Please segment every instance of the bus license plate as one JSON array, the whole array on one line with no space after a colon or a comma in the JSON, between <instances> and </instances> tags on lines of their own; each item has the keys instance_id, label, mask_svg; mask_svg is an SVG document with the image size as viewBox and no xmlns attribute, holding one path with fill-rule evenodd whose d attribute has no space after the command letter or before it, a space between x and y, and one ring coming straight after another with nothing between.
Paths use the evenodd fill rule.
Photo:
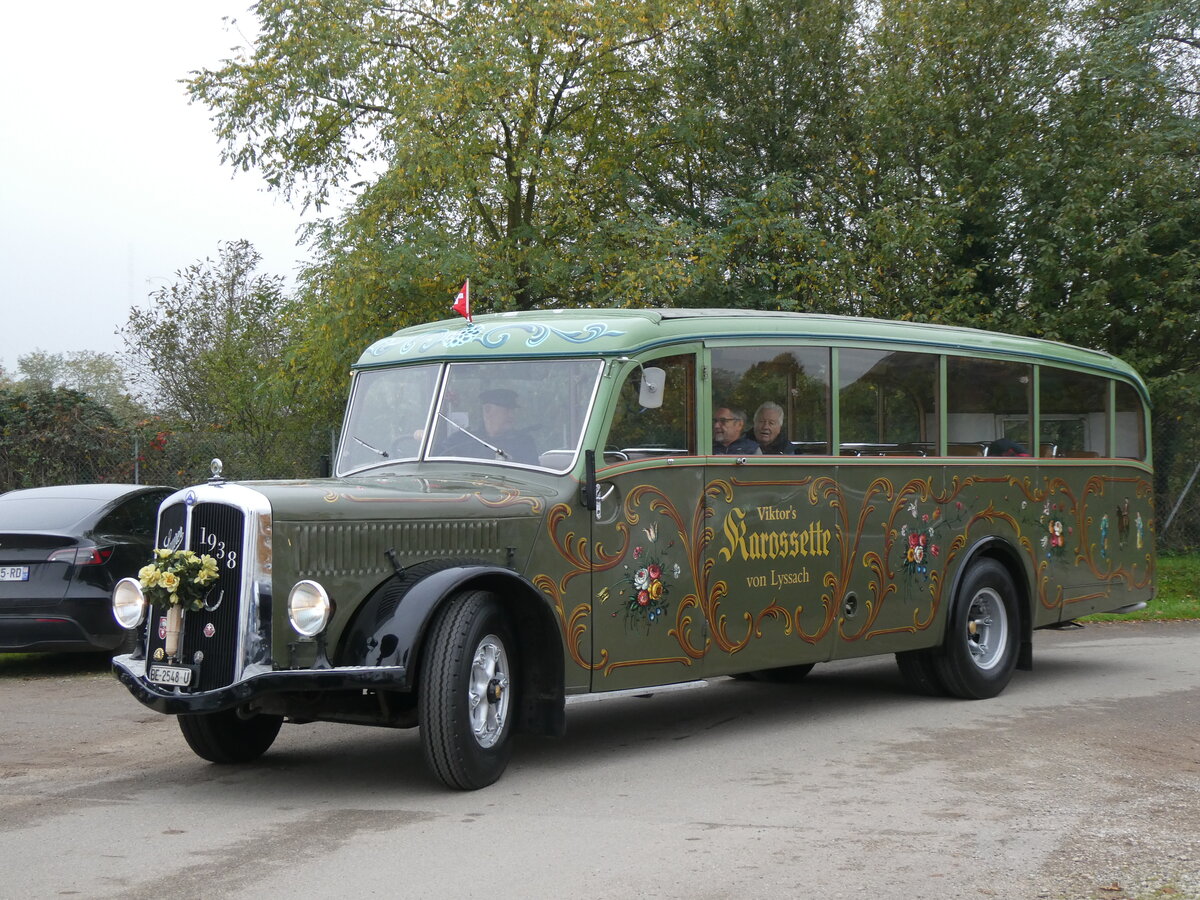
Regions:
<instances>
[{"instance_id":1,"label":"bus license plate","mask_svg":"<svg viewBox=\"0 0 1200 900\"><path fill-rule=\"evenodd\" d=\"M29 566L0 566L0 581L28 581L29 577Z\"/></svg>"},{"instance_id":2,"label":"bus license plate","mask_svg":"<svg viewBox=\"0 0 1200 900\"><path fill-rule=\"evenodd\" d=\"M189 668L159 665L153 665L149 667L148 680L154 683L169 686L190 686L193 671Z\"/></svg>"}]
</instances>

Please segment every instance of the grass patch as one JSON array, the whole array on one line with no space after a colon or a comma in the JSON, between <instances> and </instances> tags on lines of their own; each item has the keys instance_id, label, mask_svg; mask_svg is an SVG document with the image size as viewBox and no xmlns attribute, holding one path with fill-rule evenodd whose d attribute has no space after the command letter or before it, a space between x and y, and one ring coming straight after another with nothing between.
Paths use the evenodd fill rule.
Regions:
<instances>
[{"instance_id":1,"label":"grass patch","mask_svg":"<svg viewBox=\"0 0 1200 900\"><path fill-rule=\"evenodd\" d=\"M1145 610L1121 616L1099 615L1086 617L1083 621L1156 621L1190 619L1200 619L1200 554L1163 555L1157 558L1156 595Z\"/></svg>"}]
</instances>

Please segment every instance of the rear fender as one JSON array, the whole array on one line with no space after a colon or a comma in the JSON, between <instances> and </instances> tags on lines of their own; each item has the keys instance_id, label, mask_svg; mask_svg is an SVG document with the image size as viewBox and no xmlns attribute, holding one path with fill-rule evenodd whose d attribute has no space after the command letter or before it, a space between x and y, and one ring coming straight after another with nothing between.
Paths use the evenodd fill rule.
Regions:
<instances>
[{"instance_id":1,"label":"rear fender","mask_svg":"<svg viewBox=\"0 0 1200 900\"><path fill-rule=\"evenodd\" d=\"M1017 590L1018 606L1020 618L1019 627L1020 641L1017 668L1021 670L1032 670L1032 624L1034 615L1033 606L1035 599L1031 594L1029 586L1032 581L1032 574L1023 556L1009 542L994 536L981 539L963 555L964 561L954 576L950 597L957 597L959 587L970 567L977 558L993 558L1007 569Z\"/></svg>"}]
</instances>

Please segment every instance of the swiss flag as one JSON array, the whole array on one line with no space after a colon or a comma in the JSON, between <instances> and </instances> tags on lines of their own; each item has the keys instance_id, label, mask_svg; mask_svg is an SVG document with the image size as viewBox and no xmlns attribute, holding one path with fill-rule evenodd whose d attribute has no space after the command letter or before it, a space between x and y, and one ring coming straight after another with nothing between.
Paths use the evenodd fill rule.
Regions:
<instances>
[{"instance_id":1,"label":"swiss flag","mask_svg":"<svg viewBox=\"0 0 1200 900\"><path fill-rule=\"evenodd\" d=\"M466 318L468 322L472 322L470 306L470 300L469 279L467 279L460 290L457 294L453 304L453 311Z\"/></svg>"}]
</instances>

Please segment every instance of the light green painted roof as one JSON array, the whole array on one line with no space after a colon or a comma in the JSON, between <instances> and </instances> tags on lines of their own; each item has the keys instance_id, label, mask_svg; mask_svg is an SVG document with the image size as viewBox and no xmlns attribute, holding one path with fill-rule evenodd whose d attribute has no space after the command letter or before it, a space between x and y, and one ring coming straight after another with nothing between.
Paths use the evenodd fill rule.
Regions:
<instances>
[{"instance_id":1,"label":"light green painted roof","mask_svg":"<svg viewBox=\"0 0 1200 900\"><path fill-rule=\"evenodd\" d=\"M1052 361L1126 376L1145 391L1133 368L1109 354L1049 341L966 328L865 318L768 311L701 309L573 309L480 315L471 323L459 318L406 328L370 346L359 359L356 368L432 359L476 359L494 357L619 356L679 342L785 338L857 346L895 346L918 350L1013 355L1036 361Z\"/></svg>"}]
</instances>

